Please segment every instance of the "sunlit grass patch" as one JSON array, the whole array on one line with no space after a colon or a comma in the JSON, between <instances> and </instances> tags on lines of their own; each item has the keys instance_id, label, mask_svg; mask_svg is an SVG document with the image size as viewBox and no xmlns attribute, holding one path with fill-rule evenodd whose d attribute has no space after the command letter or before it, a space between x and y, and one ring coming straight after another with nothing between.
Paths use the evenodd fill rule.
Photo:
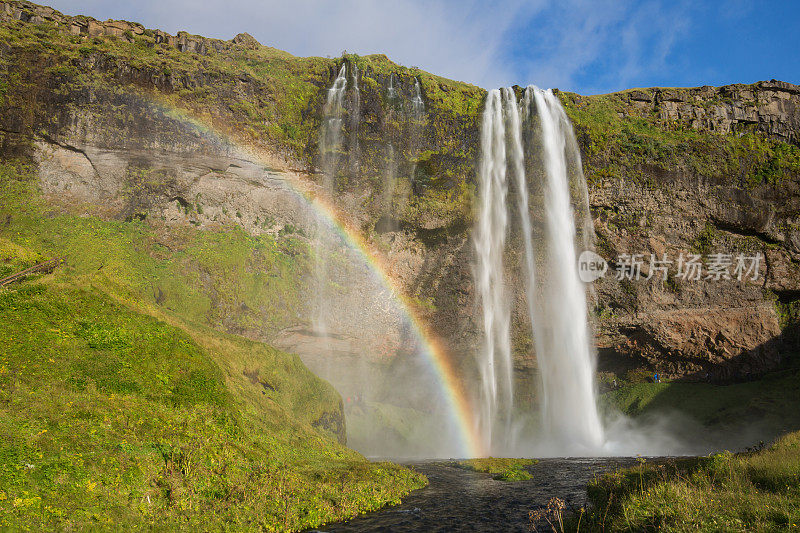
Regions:
<instances>
[{"instance_id":1,"label":"sunlit grass patch","mask_svg":"<svg viewBox=\"0 0 800 533\"><path fill-rule=\"evenodd\" d=\"M581 531L629 530L640 531L650 530L677 531L695 530L722 531L763 531L796 530L800 522L800 432L784 436L768 449L737 455L726 452L703 458L678 460L665 464L647 464L643 459L638 466L600 477L587 487L592 507L582 518ZM578 517L574 517L573 528L577 526Z\"/></svg>"},{"instance_id":2,"label":"sunlit grass patch","mask_svg":"<svg viewBox=\"0 0 800 533\"><path fill-rule=\"evenodd\" d=\"M500 458L491 457L487 458L479 458L456 461L455 466L469 470L485 473L492 474L494 479L505 481L521 481L528 480L533 478L532 474L525 467L535 465L539 461L534 459L514 458Z\"/></svg>"}]
</instances>

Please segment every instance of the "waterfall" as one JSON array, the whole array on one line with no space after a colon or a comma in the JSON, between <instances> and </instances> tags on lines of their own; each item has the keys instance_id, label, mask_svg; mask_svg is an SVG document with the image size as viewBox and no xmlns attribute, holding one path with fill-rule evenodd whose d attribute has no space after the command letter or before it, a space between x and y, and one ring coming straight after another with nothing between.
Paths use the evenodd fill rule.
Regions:
<instances>
[{"instance_id":1,"label":"waterfall","mask_svg":"<svg viewBox=\"0 0 800 533\"><path fill-rule=\"evenodd\" d=\"M353 80L352 89L352 102L349 127L350 129L350 143L349 147L350 167L352 176L358 176L360 164L360 156L358 134L360 119L360 92L358 84L359 70L355 64L352 64L352 76Z\"/></svg>"},{"instance_id":2,"label":"waterfall","mask_svg":"<svg viewBox=\"0 0 800 533\"><path fill-rule=\"evenodd\" d=\"M424 103L421 94L421 90L419 80L415 77L414 89L414 93L411 101L412 105L412 115L414 120L420 120L424 113Z\"/></svg>"},{"instance_id":3,"label":"waterfall","mask_svg":"<svg viewBox=\"0 0 800 533\"><path fill-rule=\"evenodd\" d=\"M379 269L363 261L358 245L319 215L313 230L313 256L308 288L310 327L291 332L295 351L313 372L333 385L343 398L349 446L365 454L398 457L451 457L461 453L463 443L458 420L452 417L445 391L440 388L437 367L431 364L436 353ZM394 74L391 85L401 99L386 107L381 152L375 151L376 143L364 146L372 171L379 167L382 154L385 167L383 196L369 198L379 202L384 215L375 223L381 233L398 231L397 210L412 189L406 173L406 158L419 152L419 138L424 119L424 105L411 105L414 93L422 104L421 88L412 93L411 79L406 85ZM341 68L326 94L319 131L321 164L325 186L316 190L321 197L347 205L349 191L343 191L336 178L350 176L353 155L358 149L359 109L359 71L352 62ZM391 246L394 235L383 241ZM354 213L357 222L361 213Z\"/></svg>"},{"instance_id":4,"label":"waterfall","mask_svg":"<svg viewBox=\"0 0 800 533\"><path fill-rule=\"evenodd\" d=\"M410 142L411 152L416 156L419 154L421 146L420 145L425 116L425 107L421 92L419 80L415 77L414 90L411 102L410 131ZM413 166L411 174L413 177L416 167L416 162Z\"/></svg>"},{"instance_id":5,"label":"waterfall","mask_svg":"<svg viewBox=\"0 0 800 533\"><path fill-rule=\"evenodd\" d=\"M383 213L392 220L390 227L386 229L396 230L396 225L393 218L395 215L393 202L397 186L397 164L395 154L394 145L390 142L387 149L383 190L382 209Z\"/></svg>"},{"instance_id":6,"label":"waterfall","mask_svg":"<svg viewBox=\"0 0 800 533\"><path fill-rule=\"evenodd\" d=\"M328 90L323 110L322 127L320 131L320 152L322 161L323 189L325 196L332 197L335 191L335 181L342 141L342 136L344 105L344 97L347 84L346 67L343 63L332 85ZM320 339L327 339L329 326L328 322L330 314L328 289L330 274L326 257L329 244L330 229L324 225L323 220L318 218L314 243L314 262L312 284L312 328Z\"/></svg>"},{"instance_id":7,"label":"waterfall","mask_svg":"<svg viewBox=\"0 0 800 533\"><path fill-rule=\"evenodd\" d=\"M387 94L388 98L390 101L396 99L398 95L397 96L397 91L395 87L394 86L394 74L390 72L389 83L387 90Z\"/></svg>"},{"instance_id":8,"label":"waterfall","mask_svg":"<svg viewBox=\"0 0 800 533\"><path fill-rule=\"evenodd\" d=\"M478 178L481 195L474 243L478 259L475 270L477 293L482 310L484 341L479 363L481 382L478 423L485 450L495 450L498 445L495 431L502 430L501 437L507 433L513 397L510 337L510 307L506 294L503 273L503 256L507 234L508 216L506 208L507 187L506 176L506 150L505 125L500 90L491 90L488 95L482 119L481 140L481 156L478 172Z\"/></svg>"},{"instance_id":9,"label":"waterfall","mask_svg":"<svg viewBox=\"0 0 800 533\"><path fill-rule=\"evenodd\" d=\"M571 202L568 159L578 162L571 168L583 196L586 189L571 123L553 91L529 87L527 91L532 93L538 119L545 181L543 185L544 214L543 259L543 279L538 280L534 307L536 311L531 317L542 386L542 415L545 431L551 445L562 451L573 453L597 451L603 443L603 432L597 408L595 388L595 360L584 287L578 276L576 246L577 234Z\"/></svg>"},{"instance_id":10,"label":"waterfall","mask_svg":"<svg viewBox=\"0 0 800 533\"><path fill-rule=\"evenodd\" d=\"M578 149L570 123L553 92L530 87L526 90L521 110L513 89L493 90L488 93L482 120L480 165L478 170L479 204L475 230L476 263L474 271L478 301L481 307L484 337L478 363L481 382L478 415L478 425L487 450L496 454L510 453L516 449L512 350L510 330L512 295L506 285L504 260L509 234L519 235L524 254L521 268L534 348L539 368L542 395L540 405L542 425L536 440L540 451L561 455L600 452L603 442L603 432L597 408L594 384L595 364L585 291L577 272L577 235L570 191L570 177L581 195L575 201L588 205ZM509 171L513 178L518 216L512 228L508 201ZM526 168L542 182L528 183ZM531 185L538 191L534 205L530 203ZM524 150L523 133L533 140ZM581 237L587 241L589 228L584 225ZM538 220L534 231L532 215Z\"/></svg>"},{"instance_id":11,"label":"waterfall","mask_svg":"<svg viewBox=\"0 0 800 533\"><path fill-rule=\"evenodd\" d=\"M522 129L519 111L514 91L510 88L504 88L503 93L506 100L506 113L510 127L511 168L514 174L517 192L517 201L521 224L521 233L525 254L524 268L526 277L526 286L527 308L529 317L533 317L534 313L535 289L535 264L529 203L528 187L525 172L524 150L522 140ZM528 116L528 108L524 112Z\"/></svg>"},{"instance_id":12,"label":"waterfall","mask_svg":"<svg viewBox=\"0 0 800 533\"><path fill-rule=\"evenodd\" d=\"M342 140L341 136L343 123L342 117L344 108L343 102L347 83L346 76L346 66L343 64L333 84L328 90L326 100L323 109L323 121L320 136L320 152L322 160L323 182L325 193L333 194L336 169Z\"/></svg>"}]
</instances>

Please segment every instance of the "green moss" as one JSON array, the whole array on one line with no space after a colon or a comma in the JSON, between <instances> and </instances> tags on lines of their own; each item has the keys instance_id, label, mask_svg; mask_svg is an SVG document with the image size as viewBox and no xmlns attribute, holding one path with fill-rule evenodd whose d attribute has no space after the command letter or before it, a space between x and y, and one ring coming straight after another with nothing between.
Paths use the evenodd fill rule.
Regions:
<instances>
[{"instance_id":1,"label":"green moss","mask_svg":"<svg viewBox=\"0 0 800 533\"><path fill-rule=\"evenodd\" d=\"M800 147L783 143L766 141L754 136L748 138L749 143L748 152L754 161L747 175L747 183L752 187L763 184L776 185L788 174L800 172Z\"/></svg>"},{"instance_id":2,"label":"green moss","mask_svg":"<svg viewBox=\"0 0 800 533\"><path fill-rule=\"evenodd\" d=\"M424 226L423 220L428 219L438 220L442 226L457 224L460 227L469 227L472 221L474 201L474 185L461 181L457 187L449 190L429 190L425 194L411 198L401 216L401 221L414 226Z\"/></svg>"},{"instance_id":3,"label":"green moss","mask_svg":"<svg viewBox=\"0 0 800 533\"><path fill-rule=\"evenodd\" d=\"M533 475L525 468L537 464L539 460L529 459L497 458L490 457L488 458L481 458L458 461L452 464L458 467L473 471L492 474L494 479L505 481L521 481L533 479Z\"/></svg>"},{"instance_id":4,"label":"green moss","mask_svg":"<svg viewBox=\"0 0 800 533\"><path fill-rule=\"evenodd\" d=\"M0 275L0 279L28 268L47 259L40 254L19 246L4 238L0 238Z\"/></svg>"},{"instance_id":5,"label":"green moss","mask_svg":"<svg viewBox=\"0 0 800 533\"><path fill-rule=\"evenodd\" d=\"M800 298L788 301L775 300L775 305L781 328L784 329L794 326L800 325Z\"/></svg>"},{"instance_id":6,"label":"green moss","mask_svg":"<svg viewBox=\"0 0 800 533\"><path fill-rule=\"evenodd\" d=\"M576 133L588 156L585 165L589 180L597 183L607 178L624 177L642 182L645 186L654 187L655 183L644 178L653 173L642 171L650 167L672 172L689 171L705 177L721 179L748 187L756 187L764 184L775 185L786 179L796 179L800 171L800 148L753 132L726 134L699 131L686 124L670 123L660 119L656 114L634 108L629 104L627 92L585 97L569 93L558 93L575 127Z\"/></svg>"},{"instance_id":7,"label":"green moss","mask_svg":"<svg viewBox=\"0 0 800 533\"><path fill-rule=\"evenodd\" d=\"M709 222L707 222L702 231L697 235L692 244L692 250L701 255L706 255L713 251L715 243L719 236L719 231Z\"/></svg>"}]
</instances>

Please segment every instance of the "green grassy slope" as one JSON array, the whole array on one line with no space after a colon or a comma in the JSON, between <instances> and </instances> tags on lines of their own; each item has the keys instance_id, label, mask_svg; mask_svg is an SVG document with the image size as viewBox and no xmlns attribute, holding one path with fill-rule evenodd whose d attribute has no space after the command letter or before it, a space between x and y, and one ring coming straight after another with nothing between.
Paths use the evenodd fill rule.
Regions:
<instances>
[{"instance_id":1,"label":"green grassy slope","mask_svg":"<svg viewBox=\"0 0 800 533\"><path fill-rule=\"evenodd\" d=\"M0 525L0 529L171 529L296 530L374 509L425 483L422 477L398 466L369 462L336 442L334 422L341 413L341 400L331 386L312 375L296 357L257 342L221 333L196 321L195 305L207 293L194 287L200 262L206 270L226 272L227 245L236 246L242 235L188 232L185 257L158 253L155 230L139 222L121 223L53 209L40 200L33 177L23 165L6 163L0 169L0 273L14 272L47 257L66 257L66 263L52 274L35 277L0 291ZM154 305L153 282L166 281L174 305Z\"/></svg>"},{"instance_id":2,"label":"green grassy slope","mask_svg":"<svg viewBox=\"0 0 800 533\"><path fill-rule=\"evenodd\" d=\"M746 532L796 531L800 525L800 432L787 435L765 450L737 455L723 453L704 458L677 461L664 465L652 465L642 462L636 467L599 478L589 486L589 495L592 506L587 514L579 513L567 523L566 531L739 531Z\"/></svg>"},{"instance_id":3,"label":"green grassy slope","mask_svg":"<svg viewBox=\"0 0 800 533\"><path fill-rule=\"evenodd\" d=\"M33 168L25 164L0 161L0 174L4 174L6 187L0 194L1 209L10 216L7 232L13 232L14 240L36 250L65 258L65 271L85 282L101 284L120 293L130 292L139 300L158 306L190 321L262 338L264 331L274 332L296 323L303 312L300 283L309 267L310 255L307 243L295 234L251 236L238 226L220 227L205 232L191 227L167 229L155 222L109 220L103 217L99 207L72 203L58 205L58 199L43 200L37 195ZM261 311L266 302L272 303L268 313Z\"/></svg>"}]
</instances>

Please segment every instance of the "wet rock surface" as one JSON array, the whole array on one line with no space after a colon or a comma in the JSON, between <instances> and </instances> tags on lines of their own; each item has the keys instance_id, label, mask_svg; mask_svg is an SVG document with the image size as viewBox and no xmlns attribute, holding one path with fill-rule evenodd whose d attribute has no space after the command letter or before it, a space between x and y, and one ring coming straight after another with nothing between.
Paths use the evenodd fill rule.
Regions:
<instances>
[{"instance_id":1,"label":"wet rock surface","mask_svg":"<svg viewBox=\"0 0 800 533\"><path fill-rule=\"evenodd\" d=\"M636 464L635 458L577 458L572 459L544 459L528 468L534 478L528 481L510 482L494 480L491 474L478 473L451 466L445 462L425 462L408 465L429 477L429 485L408 495L401 504L342 523L328 525L314 531L327 532L371 532L376 531L409 532L482 531L515 532L530 532L529 512L546 506L552 497L565 500L568 509L586 506L586 484L597 475Z\"/></svg>"}]
</instances>

